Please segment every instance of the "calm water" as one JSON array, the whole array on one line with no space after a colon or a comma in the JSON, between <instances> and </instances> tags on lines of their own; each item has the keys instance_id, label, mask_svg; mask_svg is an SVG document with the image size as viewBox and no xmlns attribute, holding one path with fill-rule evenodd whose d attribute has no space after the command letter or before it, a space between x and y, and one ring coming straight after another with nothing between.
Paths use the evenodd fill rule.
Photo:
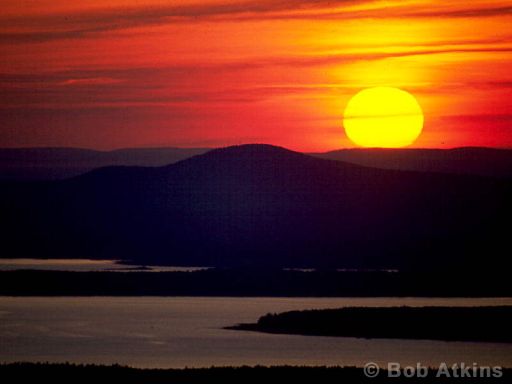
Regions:
<instances>
[{"instance_id":1,"label":"calm water","mask_svg":"<svg viewBox=\"0 0 512 384\"><path fill-rule=\"evenodd\" d=\"M113 260L68 259L22 259L0 259L0 271L28 270L26 269L35 270L64 271L79 272L97 272L101 271L118 272L138 272L142 270L145 272L166 272L193 271L202 270L208 268L196 267L160 266L143 267L143 266L120 264L119 261Z\"/></svg>"},{"instance_id":2,"label":"calm water","mask_svg":"<svg viewBox=\"0 0 512 384\"><path fill-rule=\"evenodd\" d=\"M254 322L261 314L295 309L326 308L346 306L445 305L483 305L512 304L512 299L335 298L236 298L136 297L24 298L0 297L0 362L37 361L91 363L117 363L139 367L171 367L256 364L345 365L363 365L370 360L379 363L394 362L436 365L442 362L459 362L512 366L512 345L508 344L377 339L373 340L346 338L275 335L226 330L221 328L241 322Z\"/></svg>"},{"instance_id":3,"label":"calm water","mask_svg":"<svg viewBox=\"0 0 512 384\"><path fill-rule=\"evenodd\" d=\"M170 266L147 266L123 264L118 260L102 260L80 259L42 259L20 258L0 258L0 271L31 270L63 271L74 272L98 272L102 271L115 272L190 272L208 269L208 267ZM340 272L354 272L358 271L367 272L375 271L394 272L398 272L398 270L392 270L386 269L382 270L366 269L336 269ZM315 272L315 269L308 268L284 268L285 271Z\"/></svg>"}]
</instances>

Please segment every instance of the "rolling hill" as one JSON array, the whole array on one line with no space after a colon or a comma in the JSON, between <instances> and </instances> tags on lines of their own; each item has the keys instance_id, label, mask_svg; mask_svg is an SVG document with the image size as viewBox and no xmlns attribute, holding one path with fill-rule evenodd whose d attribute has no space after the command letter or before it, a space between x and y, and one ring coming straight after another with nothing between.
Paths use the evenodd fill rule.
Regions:
<instances>
[{"instance_id":1,"label":"rolling hill","mask_svg":"<svg viewBox=\"0 0 512 384\"><path fill-rule=\"evenodd\" d=\"M78 257L124 259L146 264L229 266L267 266L363 268L391 268L425 270L499 268L506 264L507 228L502 223L510 218L510 181L481 177L375 169L337 161L321 159L269 145L245 145L218 149L164 167L107 167L64 181L24 183L3 182L0 193L2 214L0 220L2 231L1 254L7 257Z\"/></svg>"},{"instance_id":2,"label":"rolling hill","mask_svg":"<svg viewBox=\"0 0 512 384\"><path fill-rule=\"evenodd\" d=\"M164 166L212 150L207 148L130 148L111 151L100 151L76 148L2 148L0 152L0 180L32 181L39 180L60 180L84 174L94 169L109 166ZM512 150L485 148L468 148L449 149L345 149L322 153L309 154L324 159L338 160L375 168L414 171L462 174L506 178L512 177Z\"/></svg>"}]
</instances>

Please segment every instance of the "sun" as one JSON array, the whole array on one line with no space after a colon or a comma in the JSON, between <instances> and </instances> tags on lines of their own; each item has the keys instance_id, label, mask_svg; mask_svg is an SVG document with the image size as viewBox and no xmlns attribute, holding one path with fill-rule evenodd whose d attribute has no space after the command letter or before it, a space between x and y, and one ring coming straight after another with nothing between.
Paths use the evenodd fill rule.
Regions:
<instances>
[{"instance_id":1,"label":"sun","mask_svg":"<svg viewBox=\"0 0 512 384\"><path fill-rule=\"evenodd\" d=\"M344 112L343 124L347 135L351 141L360 146L367 147L396 148L408 146L414 142L422 132L424 121L423 111L414 96L407 92L397 88L389 87L375 87L362 90L352 97L348 103Z\"/></svg>"}]
</instances>

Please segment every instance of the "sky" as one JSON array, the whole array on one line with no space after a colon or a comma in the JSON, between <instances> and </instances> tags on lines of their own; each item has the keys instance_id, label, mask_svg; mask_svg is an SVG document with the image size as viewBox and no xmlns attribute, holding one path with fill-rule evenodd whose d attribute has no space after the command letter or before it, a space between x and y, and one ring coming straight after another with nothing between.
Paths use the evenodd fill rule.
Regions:
<instances>
[{"instance_id":1,"label":"sky","mask_svg":"<svg viewBox=\"0 0 512 384\"><path fill-rule=\"evenodd\" d=\"M412 146L442 148L466 146L512 147L512 0L406 0L400 1L328 0L80 0L2 0L0 19L0 147L58 146L95 148L105 150L126 147L215 147L246 143L268 143L303 151L323 151L354 146L345 135L343 128L343 111L349 99L360 90L376 86L398 87L414 95L424 111L425 125L422 134Z\"/></svg>"}]
</instances>

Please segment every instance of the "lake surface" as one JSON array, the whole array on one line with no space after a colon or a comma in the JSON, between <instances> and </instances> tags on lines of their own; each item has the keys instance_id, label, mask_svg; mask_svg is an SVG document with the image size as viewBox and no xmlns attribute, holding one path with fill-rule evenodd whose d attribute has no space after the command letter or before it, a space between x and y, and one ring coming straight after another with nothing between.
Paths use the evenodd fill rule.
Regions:
<instances>
[{"instance_id":1,"label":"lake surface","mask_svg":"<svg viewBox=\"0 0 512 384\"><path fill-rule=\"evenodd\" d=\"M0 297L0 362L31 361L119 364L141 367L200 367L236 365L279 365L283 364L306 365L352 365L361 366L370 361L382 364L395 362L436 366L441 362L504 366L512 368L512 344L400 340L388 339L368 339L279 335L227 330L221 328L241 322L253 322L266 313L298 309L329 308L348 306L447 305L453 306L512 305L512 298L499 299L417 298L262 298L186 297Z\"/></svg>"},{"instance_id":2,"label":"lake surface","mask_svg":"<svg viewBox=\"0 0 512 384\"><path fill-rule=\"evenodd\" d=\"M161 266L146 266L123 264L116 260L101 260L79 259L49 259L11 258L9 259L0 259L0 271L31 270L61 271L74 272L138 272L142 271L147 272L190 272L207 269L206 267Z\"/></svg>"}]
</instances>

